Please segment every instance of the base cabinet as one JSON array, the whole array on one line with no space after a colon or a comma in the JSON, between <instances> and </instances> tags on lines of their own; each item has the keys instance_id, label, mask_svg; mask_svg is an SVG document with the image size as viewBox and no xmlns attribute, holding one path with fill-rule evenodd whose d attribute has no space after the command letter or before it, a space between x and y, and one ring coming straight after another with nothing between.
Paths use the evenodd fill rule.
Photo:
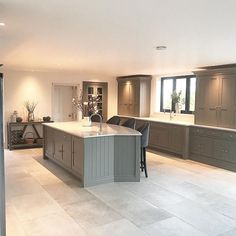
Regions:
<instances>
[{"instance_id":1,"label":"base cabinet","mask_svg":"<svg viewBox=\"0 0 236 236\"><path fill-rule=\"evenodd\" d=\"M83 174L84 166L84 162L83 158L84 154L84 143L82 138L76 137L72 137L72 170L75 172L82 178Z\"/></svg>"},{"instance_id":2,"label":"base cabinet","mask_svg":"<svg viewBox=\"0 0 236 236\"><path fill-rule=\"evenodd\" d=\"M188 126L171 124L162 122L154 121L150 121L150 125L150 126L149 149L158 150L169 152L173 153L174 154L180 155L185 158L188 158L188 134L189 128ZM149 122L148 120L137 119L136 122L136 128L140 127L142 125L146 122ZM125 117L121 117L121 124L127 120L129 118Z\"/></svg>"},{"instance_id":3,"label":"base cabinet","mask_svg":"<svg viewBox=\"0 0 236 236\"><path fill-rule=\"evenodd\" d=\"M190 159L223 168L231 170L236 171L236 133L234 132L214 129L202 128L191 127L190 136Z\"/></svg>"}]
</instances>

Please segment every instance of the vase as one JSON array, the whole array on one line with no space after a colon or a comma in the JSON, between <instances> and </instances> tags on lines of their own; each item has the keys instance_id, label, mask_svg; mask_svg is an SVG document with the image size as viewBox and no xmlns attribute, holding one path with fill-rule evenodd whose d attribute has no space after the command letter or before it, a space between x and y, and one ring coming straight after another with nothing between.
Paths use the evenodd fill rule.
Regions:
<instances>
[{"instance_id":1,"label":"vase","mask_svg":"<svg viewBox=\"0 0 236 236\"><path fill-rule=\"evenodd\" d=\"M179 103L176 103L175 106L175 110L176 114L179 114L180 112L180 108Z\"/></svg>"},{"instance_id":2,"label":"vase","mask_svg":"<svg viewBox=\"0 0 236 236\"><path fill-rule=\"evenodd\" d=\"M34 121L34 113L32 112L28 112L28 122L30 122Z\"/></svg>"},{"instance_id":3,"label":"vase","mask_svg":"<svg viewBox=\"0 0 236 236\"><path fill-rule=\"evenodd\" d=\"M84 117L82 121L82 125L86 127L90 127L91 126L91 122L90 117Z\"/></svg>"}]
</instances>

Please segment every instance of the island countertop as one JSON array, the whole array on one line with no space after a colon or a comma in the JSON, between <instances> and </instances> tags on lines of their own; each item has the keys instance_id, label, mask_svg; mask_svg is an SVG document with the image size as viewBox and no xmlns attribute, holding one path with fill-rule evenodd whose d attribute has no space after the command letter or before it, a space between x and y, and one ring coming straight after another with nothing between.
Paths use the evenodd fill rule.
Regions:
<instances>
[{"instance_id":1,"label":"island countertop","mask_svg":"<svg viewBox=\"0 0 236 236\"><path fill-rule=\"evenodd\" d=\"M94 122L93 121L91 126L89 127L85 127L82 122L78 122L75 121L71 122L63 122L45 123L42 125L56 129L75 136L83 138L101 137L106 136L141 136L141 133L133 129L128 128L121 126L102 123L102 132L99 132L99 123Z\"/></svg>"}]
</instances>

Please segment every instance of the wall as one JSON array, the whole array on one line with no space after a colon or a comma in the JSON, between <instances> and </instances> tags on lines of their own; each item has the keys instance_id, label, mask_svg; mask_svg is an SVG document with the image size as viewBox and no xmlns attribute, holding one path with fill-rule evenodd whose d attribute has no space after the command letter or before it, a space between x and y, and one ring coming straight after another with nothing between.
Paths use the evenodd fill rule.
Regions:
<instances>
[{"instance_id":1,"label":"wall","mask_svg":"<svg viewBox=\"0 0 236 236\"><path fill-rule=\"evenodd\" d=\"M105 76L89 75L74 72L54 71L43 72L37 71L19 71L7 70L3 72L4 74L4 113L5 123L9 121L10 117L14 110L17 110L19 116L26 117L27 113L23 105L25 100L34 100L39 102L35 110L35 116L41 118L47 115L52 116L52 83L67 83L78 84L82 85L82 81L99 81L108 82L108 117L112 116L117 114L117 83L115 78Z\"/></svg>"}]
</instances>

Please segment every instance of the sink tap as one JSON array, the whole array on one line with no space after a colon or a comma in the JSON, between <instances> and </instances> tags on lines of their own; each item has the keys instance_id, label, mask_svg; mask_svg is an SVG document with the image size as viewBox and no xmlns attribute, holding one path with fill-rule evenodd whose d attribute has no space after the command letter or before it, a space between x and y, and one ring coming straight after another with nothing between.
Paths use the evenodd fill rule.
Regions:
<instances>
[{"instance_id":1,"label":"sink tap","mask_svg":"<svg viewBox=\"0 0 236 236\"><path fill-rule=\"evenodd\" d=\"M94 113L90 116L89 120L90 119L91 122L91 118L96 115L99 116L100 122L100 126L99 131L101 134L102 130L102 116L98 113Z\"/></svg>"},{"instance_id":2,"label":"sink tap","mask_svg":"<svg viewBox=\"0 0 236 236\"><path fill-rule=\"evenodd\" d=\"M174 118L173 113L174 112L170 110L170 120L172 120Z\"/></svg>"}]
</instances>

